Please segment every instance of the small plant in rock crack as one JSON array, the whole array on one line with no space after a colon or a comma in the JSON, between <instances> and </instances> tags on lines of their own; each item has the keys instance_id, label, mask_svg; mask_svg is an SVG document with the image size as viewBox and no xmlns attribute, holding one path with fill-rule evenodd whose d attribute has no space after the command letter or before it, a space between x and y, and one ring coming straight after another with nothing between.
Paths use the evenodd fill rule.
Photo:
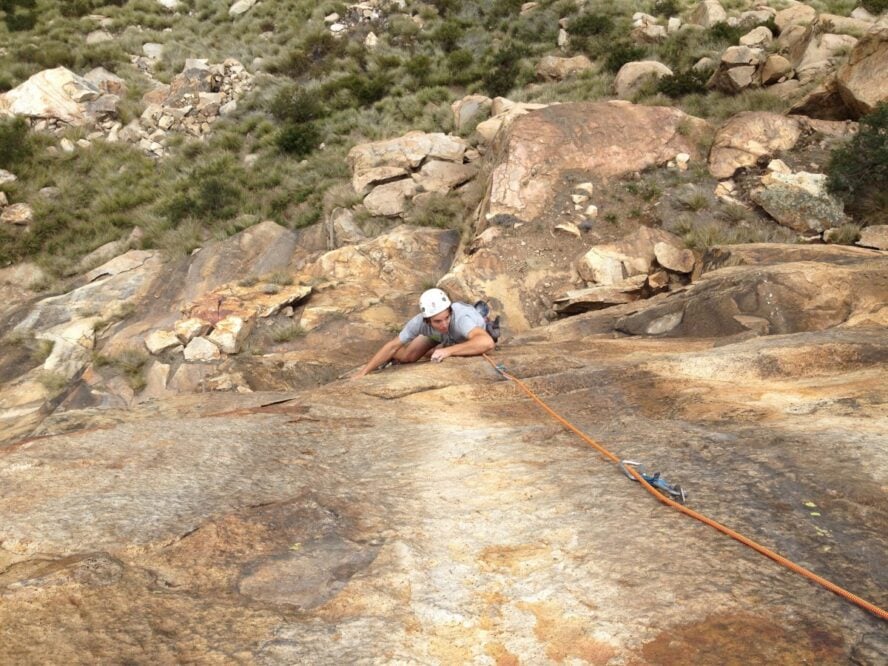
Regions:
<instances>
[{"instance_id":1,"label":"small plant in rock crack","mask_svg":"<svg viewBox=\"0 0 888 666\"><path fill-rule=\"evenodd\" d=\"M307 332L302 326L296 323L289 323L280 326L276 326L270 333L271 339L276 343L282 343L291 341L305 336Z\"/></svg>"}]
</instances>

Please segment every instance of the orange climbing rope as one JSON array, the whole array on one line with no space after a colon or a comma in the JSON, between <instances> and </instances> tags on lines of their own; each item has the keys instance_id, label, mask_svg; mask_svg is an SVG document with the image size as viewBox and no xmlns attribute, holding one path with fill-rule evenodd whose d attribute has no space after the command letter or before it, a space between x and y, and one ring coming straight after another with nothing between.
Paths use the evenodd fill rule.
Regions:
<instances>
[{"instance_id":1,"label":"orange climbing rope","mask_svg":"<svg viewBox=\"0 0 888 666\"><path fill-rule=\"evenodd\" d=\"M888 612L872 603L850 592L754 541L706 516L684 506L660 493L633 466L627 465L623 468L650 493L658 500L678 511L714 528L789 569L807 578L873 614L883 620L888 620ZM484 357L499 374L515 383L520 388L547 413L566 428L577 435L607 459L619 464L620 458L576 427L550 407L540 398L523 381L506 371L502 366L499 366L485 353Z\"/></svg>"}]
</instances>

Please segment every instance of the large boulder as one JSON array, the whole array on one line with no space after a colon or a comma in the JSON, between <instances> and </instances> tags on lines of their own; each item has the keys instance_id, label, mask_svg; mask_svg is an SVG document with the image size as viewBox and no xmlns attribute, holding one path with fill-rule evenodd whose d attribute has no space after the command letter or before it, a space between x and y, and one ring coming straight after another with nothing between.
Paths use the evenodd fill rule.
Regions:
<instances>
[{"instance_id":1,"label":"large boulder","mask_svg":"<svg viewBox=\"0 0 888 666\"><path fill-rule=\"evenodd\" d=\"M229 7L229 14L233 17L237 17L247 12L256 4L257 0L237 0Z\"/></svg>"},{"instance_id":2,"label":"large boulder","mask_svg":"<svg viewBox=\"0 0 888 666\"><path fill-rule=\"evenodd\" d=\"M476 94L467 96L452 103L451 108L453 115L454 127L457 132L461 132L468 128L476 125L481 121L489 118L492 102L492 100L488 97Z\"/></svg>"},{"instance_id":3,"label":"large boulder","mask_svg":"<svg viewBox=\"0 0 888 666\"><path fill-rule=\"evenodd\" d=\"M797 3L777 12L774 17L774 21L782 35L791 26L795 26L799 25L806 26L815 21L817 17L817 11L812 7L801 3Z\"/></svg>"},{"instance_id":4,"label":"large boulder","mask_svg":"<svg viewBox=\"0 0 888 666\"><path fill-rule=\"evenodd\" d=\"M576 265L579 276L588 282L603 285L613 285L633 276L646 275L653 269L655 260L659 257L674 265L664 267L674 269L678 265L685 274L691 270L684 270L687 259L684 248L684 243L676 236L664 230L647 227L641 227L638 231L615 243L595 246L581 256ZM691 253L689 269L693 269L693 257Z\"/></svg>"},{"instance_id":5,"label":"large boulder","mask_svg":"<svg viewBox=\"0 0 888 666\"><path fill-rule=\"evenodd\" d=\"M856 45L857 39L851 36L834 34L823 32L822 27L819 23L815 23L808 27L802 39L797 42L789 52L790 59L793 63L798 78L803 83L821 78L825 72L833 71L839 61L844 59L846 54Z\"/></svg>"},{"instance_id":6,"label":"large boulder","mask_svg":"<svg viewBox=\"0 0 888 666\"><path fill-rule=\"evenodd\" d=\"M479 137L486 143L491 143L502 129L508 128L515 119L532 111L545 108L547 104L531 103L516 103L496 97L491 107L492 116L488 119L481 122L476 126L476 131ZM498 104L498 102L509 102L506 104Z\"/></svg>"},{"instance_id":7,"label":"large boulder","mask_svg":"<svg viewBox=\"0 0 888 666\"><path fill-rule=\"evenodd\" d=\"M27 226L33 222L34 216L32 207L26 203L16 203L3 207L0 213L0 224L7 224L17 226Z\"/></svg>"},{"instance_id":8,"label":"large boulder","mask_svg":"<svg viewBox=\"0 0 888 666\"><path fill-rule=\"evenodd\" d=\"M709 155L709 171L716 178L723 179L732 177L737 169L754 165L759 158L792 148L802 135L803 125L799 119L768 112L744 112L728 120L716 133Z\"/></svg>"},{"instance_id":9,"label":"large boulder","mask_svg":"<svg viewBox=\"0 0 888 666\"><path fill-rule=\"evenodd\" d=\"M793 72L793 67L791 62L786 58L778 54L772 54L767 57L759 73L761 84L765 86L775 84L792 76Z\"/></svg>"},{"instance_id":10,"label":"large boulder","mask_svg":"<svg viewBox=\"0 0 888 666\"><path fill-rule=\"evenodd\" d=\"M721 91L727 94L736 94L759 83L756 73L765 61L767 56L762 48L743 46L734 46L725 50L721 57L718 67L707 82L707 86Z\"/></svg>"},{"instance_id":11,"label":"large boulder","mask_svg":"<svg viewBox=\"0 0 888 666\"><path fill-rule=\"evenodd\" d=\"M888 100L888 42L888 16L883 16L857 44L852 51L846 63L838 70L836 82L840 95L852 114L853 119L870 112L881 102Z\"/></svg>"},{"instance_id":12,"label":"large boulder","mask_svg":"<svg viewBox=\"0 0 888 666\"><path fill-rule=\"evenodd\" d=\"M630 99L636 94L648 83L673 74L672 69L657 61L636 61L624 64L617 73L614 82L614 89L619 99Z\"/></svg>"},{"instance_id":13,"label":"large boulder","mask_svg":"<svg viewBox=\"0 0 888 666\"><path fill-rule=\"evenodd\" d=\"M728 336L744 334L770 335L822 330L837 326L870 325L886 316L883 294L888 287L888 265L878 252L851 248L838 248L833 251L802 253L797 261L785 260L796 251L790 246L762 244L767 261L761 264L755 258L756 247L742 248L735 258L731 248L719 249L723 268L704 273L699 281L680 292L653 299L644 307L631 314L613 313L615 330L634 335L657 335L699 337Z\"/></svg>"},{"instance_id":14,"label":"large boulder","mask_svg":"<svg viewBox=\"0 0 888 666\"><path fill-rule=\"evenodd\" d=\"M563 185L565 173L575 171L599 178L612 178L667 162L680 153L699 156L696 137L708 126L706 122L671 108L634 105L624 102L585 102L551 106L517 118L496 146L488 198L483 205L485 217L507 214L526 220L533 220L544 214Z\"/></svg>"},{"instance_id":15,"label":"large boulder","mask_svg":"<svg viewBox=\"0 0 888 666\"><path fill-rule=\"evenodd\" d=\"M857 244L863 247L872 248L882 250L888 250L888 224L870 226L862 229L860 233L860 237Z\"/></svg>"},{"instance_id":16,"label":"large boulder","mask_svg":"<svg viewBox=\"0 0 888 666\"><path fill-rule=\"evenodd\" d=\"M471 179L478 170L473 166L465 163L468 144L461 138L440 133L424 133L414 131L400 137L356 146L349 151L347 159L352 172L352 184L355 192L364 196L363 203L370 215L385 217L404 217L414 196L422 190L445 193Z\"/></svg>"},{"instance_id":17,"label":"large boulder","mask_svg":"<svg viewBox=\"0 0 888 666\"><path fill-rule=\"evenodd\" d=\"M20 333L38 333L68 322L93 316L109 319L115 318L121 307L129 303L134 305L151 292L155 280L161 274L164 262L159 253L154 251L133 250L102 265L86 275L87 283L67 293L46 298L38 302L16 325L14 330Z\"/></svg>"},{"instance_id":18,"label":"large boulder","mask_svg":"<svg viewBox=\"0 0 888 666\"><path fill-rule=\"evenodd\" d=\"M848 119L855 115L848 107L839 89L836 75L830 75L825 78L816 87L794 102L790 109L789 113L816 119L834 121ZM784 83L792 83L791 80ZM768 90L773 90L773 86Z\"/></svg>"},{"instance_id":19,"label":"large boulder","mask_svg":"<svg viewBox=\"0 0 888 666\"><path fill-rule=\"evenodd\" d=\"M34 74L28 80L0 96L0 115L4 114L18 115L33 119L53 120L75 126L92 125L101 118L93 110L100 98L106 97L106 101L111 101L111 108L115 110L117 98L113 96L106 96L95 84L63 67L59 67Z\"/></svg>"},{"instance_id":20,"label":"large boulder","mask_svg":"<svg viewBox=\"0 0 888 666\"><path fill-rule=\"evenodd\" d=\"M762 178L762 187L752 192L752 199L779 223L801 233L819 233L847 222L842 203L827 192L825 175L805 172L789 173L771 171Z\"/></svg>"},{"instance_id":21,"label":"large boulder","mask_svg":"<svg viewBox=\"0 0 888 666\"><path fill-rule=\"evenodd\" d=\"M325 281L312 295L300 315L300 325L307 331L348 316L354 322L382 330L402 324L400 318L416 309L415 300L426 285L442 276L450 265L459 241L459 235L455 232L401 225L384 234L358 245L346 246L324 254L304 268L296 277L300 281ZM328 339L317 339L314 344L324 348L335 349L337 341Z\"/></svg>"},{"instance_id":22,"label":"large boulder","mask_svg":"<svg viewBox=\"0 0 888 666\"><path fill-rule=\"evenodd\" d=\"M536 71L537 76L542 79L557 80L562 80L579 74L585 71L593 70L594 66L587 56L583 55L580 55L569 58L565 58L554 56L544 56L538 64Z\"/></svg>"},{"instance_id":23,"label":"large boulder","mask_svg":"<svg viewBox=\"0 0 888 666\"><path fill-rule=\"evenodd\" d=\"M690 22L708 28L727 20L727 13L721 4L716 0L702 0L694 9L691 15Z\"/></svg>"},{"instance_id":24,"label":"large boulder","mask_svg":"<svg viewBox=\"0 0 888 666\"><path fill-rule=\"evenodd\" d=\"M354 146L347 155L348 164L355 176L369 169L385 166L413 170L419 168L426 159L434 159L462 163L468 145L463 139L441 133L427 133L412 131L400 137Z\"/></svg>"}]
</instances>

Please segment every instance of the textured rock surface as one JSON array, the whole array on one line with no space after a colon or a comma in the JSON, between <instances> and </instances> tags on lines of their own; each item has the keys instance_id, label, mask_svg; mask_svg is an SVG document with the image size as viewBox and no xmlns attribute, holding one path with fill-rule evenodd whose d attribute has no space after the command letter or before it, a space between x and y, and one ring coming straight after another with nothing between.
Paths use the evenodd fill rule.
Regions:
<instances>
[{"instance_id":1,"label":"textured rock surface","mask_svg":"<svg viewBox=\"0 0 888 666\"><path fill-rule=\"evenodd\" d=\"M725 654L741 654L752 662L843 664L887 649L881 622L714 531L662 507L590 448L549 420L481 359L449 359L444 364L407 366L307 394L201 395L146 405L132 412L81 419L82 431L52 435L64 422L45 424L46 437L0 451L0 510L4 516L0 556L0 659L15 663L55 661L229 661L327 664L390 661L433 663L539 663L723 663ZM644 461L690 491L689 504L884 606L886 585L885 436L885 338L876 331L861 329L760 338L714 348L709 342L584 339L581 344L520 340L495 355L581 428L622 456Z\"/></svg>"},{"instance_id":2,"label":"textured rock surface","mask_svg":"<svg viewBox=\"0 0 888 666\"><path fill-rule=\"evenodd\" d=\"M492 214L510 214L532 221L549 207L554 193L559 191L565 172L576 170L597 177L610 178L658 164L664 164L683 151L696 159L699 155L694 136L708 125L704 122L671 108L638 106L623 102L556 104L519 117L513 121L498 147L485 212ZM690 125L687 136L676 131L679 124ZM551 145L561 146L556 153L550 149Z\"/></svg>"},{"instance_id":3,"label":"textured rock surface","mask_svg":"<svg viewBox=\"0 0 888 666\"><path fill-rule=\"evenodd\" d=\"M715 136L709 157L709 169L711 174L719 179L729 178L741 167L754 165L760 157L793 147L803 132L800 120L774 113L762 112L744 112L733 117L718 130Z\"/></svg>"},{"instance_id":4,"label":"textured rock surface","mask_svg":"<svg viewBox=\"0 0 888 666\"><path fill-rule=\"evenodd\" d=\"M579 55L571 58L566 58L554 56L546 56L541 59L537 67L536 72L537 76L542 79L561 80L580 74L580 73L594 69L594 65L586 55Z\"/></svg>"},{"instance_id":5,"label":"textured rock surface","mask_svg":"<svg viewBox=\"0 0 888 666\"><path fill-rule=\"evenodd\" d=\"M826 175L803 172L796 173L768 173L762 179L763 188L752 193L752 198L777 221L781 224L799 232L821 232L827 229L839 226L847 221L841 201L830 195L826 188Z\"/></svg>"},{"instance_id":6,"label":"textured rock surface","mask_svg":"<svg viewBox=\"0 0 888 666\"><path fill-rule=\"evenodd\" d=\"M888 67L888 16L883 16L858 43L852 51L846 64L841 67L837 74L837 83L841 96L855 118L870 112L881 102L888 100L888 78L884 75Z\"/></svg>"},{"instance_id":7,"label":"textured rock surface","mask_svg":"<svg viewBox=\"0 0 888 666\"><path fill-rule=\"evenodd\" d=\"M0 111L35 119L56 119L70 125L87 125L96 121L98 117L90 111L90 103L95 101L103 94L101 90L86 79L75 74L62 66L49 70L45 70L34 75L25 82L0 96ZM111 109L117 105L115 97Z\"/></svg>"},{"instance_id":8,"label":"textured rock surface","mask_svg":"<svg viewBox=\"0 0 888 666\"><path fill-rule=\"evenodd\" d=\"M657 61L638 61L624 64L617 73L614 82L614 89L618 97L622 99L629 99L643 88L647 83L673 74L672 70L665 65Z\"/></svg>"}]
</instances>

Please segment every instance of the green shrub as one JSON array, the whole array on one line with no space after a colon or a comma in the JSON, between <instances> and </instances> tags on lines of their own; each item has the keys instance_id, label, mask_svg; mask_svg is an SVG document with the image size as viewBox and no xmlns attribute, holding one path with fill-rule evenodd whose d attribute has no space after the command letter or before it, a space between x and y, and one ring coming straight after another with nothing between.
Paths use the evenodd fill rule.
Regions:
<instances>
[{"instance_id":1,"label":"green shrub","mask_svg":"<svg viewBox=\"0 0 888 666\"><path fill-rule=\"evenodd\" d=\"M888 219L888 169L888 103L882 103L874 111L860 119L859 131L846 145L834 151L827 166L828 189L843 200L849 213L859 222L866 224L878 223Z\"/></svg>"},{"instance_id":2,"label":"green shrub","mask_svg":"<svg viewBox=\"0 0 888 666\"><path fill-rule=\"evenodd\" d=\"M655 0L652 10L655 15L667 17L679 16L681 8L677 0Z\"/></svg>"},{"instance_id":3,"label":"green shrub","mask_svg":"<svg viewBox=\"0 0 888 666\"><path fill-rule=\"evenodd\" d=\"M391 83L391 77L386 73L379 73L374 76L351 74L329 81L322 86L321 93L333 108L342 109L367 106L384 98L388 94Z\"/></svg>"},{"instance_id":4,"label":"green shrub","mask_svg":"<svg viewBox=\"0 0 888 666\"><path fill-rule=\"evenodd\" d=\"M413 78L414 82L417 86L422 86L427 85L433 66L432 59L428 56L424 54L419 54L409 59L404 66L407 73Z\"/></svg>"},{"instance_id":5,"label":"green shrub","mask_svg":"<svg viewBox=\"0 0 888 666\"><path fill-rule=\"evenodd\" d=\"M569 30L572 38L577 37L586 37L609 34L614 29L615 25L613 19L609 16L603 14L591 13L585 13L571 20L569 26Z\"/></svg>"},{"instance_id":6,"label":"green shrub","mask_svg":"<svg viewBox=\"0 0 888 666\"><path fill-rule=\"evenodd\" d=\"M280 151L291 155L296 158L300 159L313 152L321 142L319 130L313 122L305 123L287 123L281 130L277 138L276 143Z\"/></svg>"},{"instance_id":7,"label":"green shrub","mask_svg":"<svg viewBox=\"0 0 888 666\"><path fill-rule=\"evenodd\" d=\"M504 19L507 20L515 18L519 15L520 10L523 0L494 0L485 22L486 27L491 30L496 28Z\"/></svg>"},{"instance_id":8,"label":"green shrub","mask_svg":"<svg viewBox=\"0 0 888 666\"><path fill-rule=\"evenodd\" d=\"M37 380L50 394L57 394L68 385L68 379L61 373L50 371L41 371L38 375Z\"/></svg>"},{"instance_id":9,"label":"green shrub","mask_svg":"<svg viewBox=\"0 0 888 666\"><path fill-rule=\"evenodd\" d=\"M16 166L30 155L32 150L28 126L25 120L17 116L10 119L0 119L0 168L14 171Z\"/></svg>"},{"instance_id":10,"label":"green shrub","mask_svg":"<svg viewBox=\"0 0 888 666\"><path fill-rule=\"evenodd\" d=\"M466 84L475 80L477 76L474 70L475 60L474 55L469 51L465 49L459 49L448 54L446 66L452 82L458 84Z\"/></svg>"},{"instance_id":11,"label":"green shrub","mask_svg":"<svg viewBox=\"0 0 888 666\"><path fill-rule=\"evenodd\" d=\"M509 43L495 53L491 59L488 70L483 80L483 85L489 97L504 96L515 86L520 70L520 61L526 54L526 49L513 43Z\"/></svg>"},{"instance_id":12,"label":"green shrub","mask_svg":"<svg viewBox=\"0 0 888 666\"><path fill-rule=\"evenodd\" d=\"M69 0L66 2L60 3L59 10L62 16L70 18L78 18L89 14L93 8L93 3L89 0Z\"/></svg>"},{"instance_id":13,"label":"green shrub","mask_svg":"<svg viewBox=\"0 0 888 666\"><path fill-rule=\"evenodd\" d=\"M187 218L196 218L211 221L219 219L226 220L236 216L243 198L241 187L246 178L242 168L229 156L223 156L198 167L180 177L174 186L174 192L170 199L161 205L161 211L168 216L173 223L177 224Z\"/></svg>"},{"instance_id":14,"label":"green shrub","mask_svg":"<svg viewBox=\"0 0 888 666\"><path fill-rule=\"evenodd\" d=\"M888 10L888 0L861 0L860 5L874 15L878 15Z\"/></svg>"},{"instance_id":15,"label":"green shrub","mask_svg":"<svg viewBox=\"0 0 888 666\"><path fill-rule=\"evenodd\" d=\"M7 28L10 32L21 32L31 30L36 26L38 16L36 8L36 0L3 0L0 4L0 11L4 11L4 18Z\"/></svg>"},{"instance_id":16,"label":"green shrub","mask_svg":"<svg viewBox=\"0 0 888 666\"><path fill-rule=\"evenodd\" d=\"M279 91L270 102L268 109L278 120L293 123L304 123L316 120L322 115L324 110L319 95L319 91L295 86L287 86Z\"/></svg>"},{"instance_id":17,"label":"green shrub","mask_svg":"<svg viewBox=\"0 0 888 666\"><path fill-rule=\"evenodd\" d=\"M659 79L656 86L656 92L664 94L672 98L682 97L689 94L706 94L706 83L709 77L708 72L702 72L691 69L675 73L670 76L666 76Z\"/></svg>"},{"instance_id":18,"label":"green shrub","mask_svg":"<svg viewBox=\"0 0 888 666\"><path fill-rule=\"evenodd\" d=\"M276 343L290 342L295 339L305 336L307 332L302 326L297 323L289 323L284 325L278 326L272 329L271 334L271 339Z\"/></svg>"},{"instance_id":19,"label":"green shrub","mask_svg":"<svg viewBox=\"0 0 888 666\"><path fill-rule=\"evenodd\" d=\"M439 194L432 194L420 205L414 207L409 216L410 223L417 225L449 229L464 230L466 215L465 207L458 197Z\"/></svg>"},{"instance_id":20,"label":"green shrub","mask_svg":"<svg viewBox=\"0 0 888 666\"><path fill-rule=\"evenodd\" d=\"M617 41L609 46L605 56L604 67L608 72L616 73L626 63L643 59L646 55L646 50L642 47L630 41Z\"/></svg>"},{"instance_id":21,"label":"green shrub","mask_svg":"<svg viewBox=\"0 0 888 666\"><path fill-rule=\"evenodd\" d=\"M824 238L828 238L827 242L832 244L853 245L860 237L861 226L856 224L847 223L831 230L831 234Z\"/></svg>"},{"instance_id":22,"label":"green shrub","mask_svg":"<svg viewBox=\"0 0 888 666\"><path fill-rule=\"evenodd\" d=\"M278 59L271 61L267 67L268 71L273 74L281 74L295 79L300 77L309 72L312 67L312 59L301 49L295 49L286 53Z\"/></svg>"},{"instance_id":23,"label":"green shrub","mask_svg":"<svg viewBox=\"0 0 888 666\"><path fill-rule=\"evenodd\" d=\"M741 37L745 34L746 29L739 26L731 26L724 22L719 22L708 29L707 33L708 39L715 43L726 43L730 45L736 45Z\"/></svg>"},{"instance_id":24,"label":"green shrub","mask_svg":"<svg viewBox=\"0 0 888 666\"><path fill-rule=\"evenodd\" d=\"M465 29L460 23L454 20L448 20L439 25L432 34L432 37L442 49L446 53L450 53L456 49Z\"/></svg>"}]
</instances>

